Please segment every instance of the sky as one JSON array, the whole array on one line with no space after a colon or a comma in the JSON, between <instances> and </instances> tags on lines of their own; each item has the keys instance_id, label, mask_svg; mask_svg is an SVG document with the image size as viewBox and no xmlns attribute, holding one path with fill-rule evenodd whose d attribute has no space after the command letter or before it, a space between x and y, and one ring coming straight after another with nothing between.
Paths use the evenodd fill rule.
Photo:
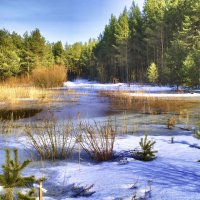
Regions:
<instances>
[{"instance_id":1,"label":"sky","mask_svg":"<svg viewBox=\"0 0 200 200\"><path fill-rule=\"evenodd\" d=\"M0 0L0 29L4 28L10 32L14 31L22 35L27 31L30 32L36 28L40 29L42 35L50 42L62 41L64 45L67 41L67 43L71 44L75 42L86 42L90 38L97 38L101 32L103 32L105 25L108 24L111 14L118 16L123 10L125 6L129 9L132 3L132 0ZM144 0L135 0L135 2L142 10Z\"/></svg>"}]
</instances>

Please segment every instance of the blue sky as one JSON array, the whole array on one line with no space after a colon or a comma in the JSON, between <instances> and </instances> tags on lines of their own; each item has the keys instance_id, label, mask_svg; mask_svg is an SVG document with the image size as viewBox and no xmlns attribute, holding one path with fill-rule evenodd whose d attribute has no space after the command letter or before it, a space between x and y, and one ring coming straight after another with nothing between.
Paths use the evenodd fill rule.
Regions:
<instances>
[{"instance_id":1,"label":"blue sky","mask_svg":"<svg viewBox=\"0 0 200 200\"><path fill-rule=\"evenodd\" d=\"M125 5L129 9L132 3L132 0L0 0L0 28L4 28L10 31L14 31L22 35L26 31L30 31L39 28L42 34L48 41L52 42L60 40L65 44L67 42L71 44L75 42L80 41L84 42L90 38L97 38L99 34L103 31L105 26L109 21L109 19L112 13L117 16L122 12ZM135 0L136 4L142 9L144 0Z\"/></svg>"}]
</instances>

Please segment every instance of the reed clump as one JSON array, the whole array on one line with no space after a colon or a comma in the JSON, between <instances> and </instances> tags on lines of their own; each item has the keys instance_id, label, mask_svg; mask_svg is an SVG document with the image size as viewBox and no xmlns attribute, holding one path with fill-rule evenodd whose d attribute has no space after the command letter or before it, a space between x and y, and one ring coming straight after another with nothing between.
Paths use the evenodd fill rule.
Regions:
<instances>
[{"instance_id":1,"label":"reed clump","mask_svg":"<svg viewBox=\"0 0 200 200\"><path fill-rule=\"evenodd\" d=\"M144 96L142 92L140 92L135 95L131 95L129 91L100 91L99 94L101 96L108 97L111 101L111 103L113 108L117 108L123 110L133 110L137 112L141 112L147 114L159 114L169 112L179 113L182 110L190 107L197 103L198 105L200 101L176 99L174 100L171 98L162 98L151 96L145 95Z\"/></svg>"},{"instance_id":2,"label":"reed clump","mask_svg":"<svg viewBox=\"0 0 200 200\"><path fill-rule=\"evenodd\" d=\"M115 140L116 132L116 127L113 127L112 122L108 121L104 124L94 122L94 125L92 125L85 123L80 124L80 133L78 136L78 140L82 148L85 150L92 160L99 161L97 162L111 160L113 156L113 149Z\"/></svg>"},{"instance_id":3,"label":"reed clump","mask_svg":"<svg viewBox=\"0 0 200 200\"><path fill-rule=\"evenodd\" d=\"M63 85L64 81L66 81L67 77L67 71L65 67L66 66L59 65L55 65L49 68L37 68L33 70L31 78L33 82L34 85L40 87L45 88L49 88L58 87Z\"/></svg>"},{"instance_id":4,"label":"reed clump","mask_svg":"<svg viewBox=\"0 0 200 200\"><path fill-rule=\"evenodd\" d=\"M72 152L74 148L75 144L75 139L74 141L73 133L74 129L73 124L70 120L60 123L55 119L49 119L42 121L39 125L37 124L32 124L26 125L25 130L25 135L26 133L28 143L33 147L42 159L46 160L46 159L50 160L61 159L67 159Z\"/></svg>"},{"instance_id":5,"label":"reed clump","mask_svg":"<svg viewBox=\"0 0 200 200\"><path fill-rule=\"evenodd\" d=\"M0 101L3 102L10 103L14 103L19 102L19 101L28 99L33 100L49 100L52 98L53 92L53 91L41 89L42 88L30 87L10 86L4 85L1 85L0 88Z\"/></svg>"}]
</instances>

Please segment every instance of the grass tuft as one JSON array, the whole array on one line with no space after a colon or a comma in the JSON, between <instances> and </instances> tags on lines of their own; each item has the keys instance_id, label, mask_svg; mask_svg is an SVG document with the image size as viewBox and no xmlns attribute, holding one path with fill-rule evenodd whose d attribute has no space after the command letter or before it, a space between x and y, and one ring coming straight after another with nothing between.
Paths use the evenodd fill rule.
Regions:
<instances>
[{"instance_id":1,"label":"grass tuft","mask_svg":"<svg viewBox=\"0 0 200 200\"><path fill-rule=\"evenodd\" d=\"M112 159L113 155L113 148L115 140L116 132L115 128L113 126L109 120L106 124L102 124L95 122L94 125L86 124L81 124L80 126L81 132L78 136L78 140L83 149L87 152L91 159L97 161L107 161Z\"/></svg>"}]
</instances>

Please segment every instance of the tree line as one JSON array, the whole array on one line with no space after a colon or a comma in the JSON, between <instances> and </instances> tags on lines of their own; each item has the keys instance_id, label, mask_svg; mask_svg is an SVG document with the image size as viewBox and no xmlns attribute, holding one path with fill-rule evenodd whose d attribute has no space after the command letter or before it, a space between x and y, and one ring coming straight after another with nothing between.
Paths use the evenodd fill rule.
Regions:
<instances>
[{"instance_id":1,"label":"tree line","mask_svg":"<svg viewBox=\"0 0 200 200\"><path fill-rule=\"evenodd\" d=\"M95 54L97 59L97 67L101 81L111 81L114 77L124 82L144 82L148 81L148 71L151 70L151 66L156 66L157 73L155 73L158 83L166 84L167 83L179 85L185 85L194 86L199 85L200 81L200 0L146 0L143 11L141 11L134 1L129 11L125 8L118 18L112 15L109 23L105 28L103 34L101 34L95 50Z\"/></svg>"},{"instance_id":2,"label":"tree line","mask_svg":"<svg viewBox=\"0 0 200 200\"><path fill-rule=\"evenodd\" d=\"M26 32L23 36L21 36L15 32L11 33L4 29L0 30L0 79L4 80L10 77L15 76L25 75L30 76L33 70L39 68L49 68L53 66L53 65L64 66L68 69L68 73L74 78L83 75L87 76L87 74L91 73L89 67L94 66L93 62L94 58L93 50L96 44L96 41L91 39L86 43L78 42L72 45L65 44L65 48L61 41L53 43L49 43L41 34L39 29L36 29L30 33Z\"/></svg>"},{"instance_id":3,"label":"tree line","mask_svg":"<svg viewBox=\"0 0 200 200\"><path fill-rule=\"evenodd\" d=\"M5 30L0 30L0 78L4 79L10 76L15 76L23 74L30 75L34 68L43 67L48 67L55 64L60 65L64 65L68 70L69 78L82 77L98 80L102 82L120 81L123 82L145 82L150 81L162 84L170 84L196 86L200 84L200 0L146 0L142 12L134 1L129 11L126 7L118 18L112 15L104 30L96 41L91 39L86 43L82 43L78 42L71 45L66 44L65 46L59 41L55 43L48 43L37 28L29 34L25 33L23 37L14 32L10 33Z\"/></svg>"}]
</instances>

